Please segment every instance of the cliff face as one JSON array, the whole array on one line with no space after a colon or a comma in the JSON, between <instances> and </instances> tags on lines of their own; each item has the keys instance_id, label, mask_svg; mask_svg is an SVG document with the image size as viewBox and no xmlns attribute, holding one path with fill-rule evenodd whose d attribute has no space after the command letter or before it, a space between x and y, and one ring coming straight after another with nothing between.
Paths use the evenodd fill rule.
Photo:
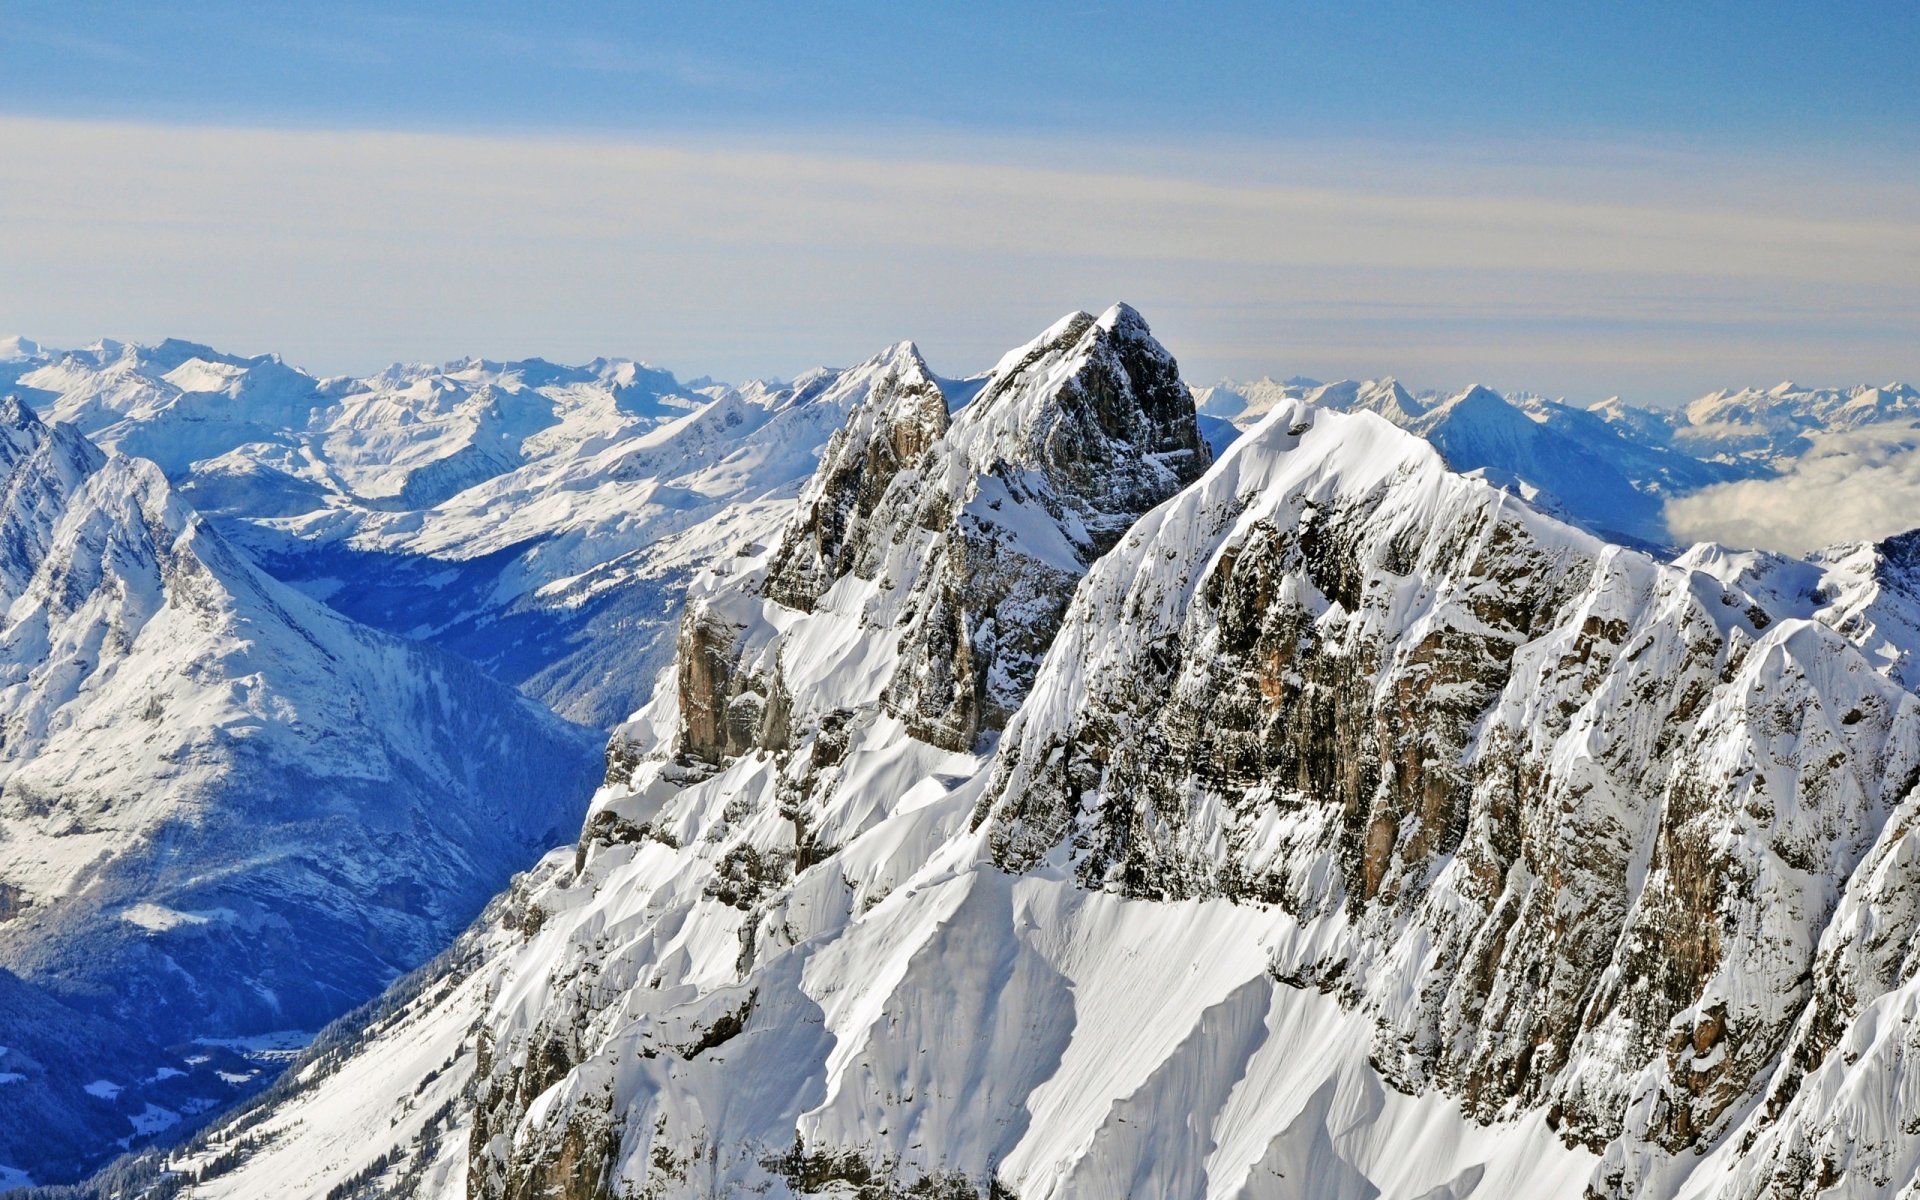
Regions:
<instances>
[{"instance_id":1,"label":"cliff face","mask_svg":"<svg viewBox=\"0 0 1920 1200\"><path fill-rule=\"evenodd\" d=\"M1792 1093L1782 1061L1824 1054L1798 1027L1807 1013L1822 934L1920 767L1920 707L1832 628L1807 619L1773 619L1757 601L1712 579L1593 542L1442 468L1430 449L1371 422L1297 407L1274 417L1205 482L1143 521L1083 584L1031 702L1010 730L976 815L1002 868L1027 871L1057 849L1083 886L1154 900L1217 896L1272 905L1344 936L1276 971L1329 986L1375 1019L1374 1062L1396 1087L1454 1092L1479 1119L1539 1107L1568 1141L1613 1151L1608 1186L1631 1191L1645 1152L1686 1152L1713 1142L1768 1086Z\"/></svg>"},{"instance_id":2,"label":"cliff face","mask_svg":"<svg viewBox=\"0 0 1920 1200\"><path fill-rule=\"evenodd\" d=\"M1240 1163L1183 1164L1208 1190L1294 1163L1310 1130L1262 1127L1240 1092L1324 1088L1327 1131L1360 1070L1267 1063L1260 1048L1291 1023L1342 1022L1368 1077L1415 1104L1441 1103L1509 1141L1481 1163L1514 1196L1557 1171L1597 1196L1672 1195L1686 1182L1743 1195L1759 1165L1689 1178L1697 1156L1744 1144L1774 1155L1766 1187L1807 1195L1871 1156L1855 1179L1898 1173L1904 1138L1822 1159L1778 1129L1860 1016L1905 982L1908 937L1890 933L1914 886L1899 867L1920 756L1920 704L1832 623L1789 612L1731 572L1666 565L1558 524L1490 486L1449 472L1431 447L1376 418L1286 405L1198 482L1121 534L1083 579L995 752L964 784L891 791L822 727L805 729L772 796L825 798L815 829L860 805L859 832L767 871L763 854L719 853L715 873L744 904L738 984L756 998L742 1038L792 1039L817 1005L837 1040L825 1059L705 1068L710 1085L789 1088L799 1106L754 1137L793 1147L758 1164L797 1192L841 1184L1008 1187L1023 1195L1100 1194L1127 1160L1164 1185L1167 1166L1126 1159L1124 1124L1190 1104L1192 1088L1227 1087L1206 1120L1212 1142L1258 1148ZM1210 981L1188 1016L1113 1015L1121 1030L1092 1034L1094 962L1152 947ZM755 839L747 771L781 770L748 754L649 815L679 814L672 841L699 840L687 804L711 786ZM925 1061L934 1023L976 1030L993 1085L960 1059ZM663 1138L687 1145L676 1090L660 1083L633 1092ZM1108 1114L1050 1108L1063 1070L1081 1087L1116 1087ZM1155 1043L1124 1086L1075 1054L1090 1039L1121 1055ZM1360 1180L1386 1180L1385 1126L1343 1157ZM1008 1124L958 1102L986 1087L1022 1116ZM906 938L893 975L865 957ZM940 979L966 980L969 999L939 999ZM806 708L789 672L779 709ZM1195 944L1158 942L1171 919Z\"/></svg>"},{"instance_id":3,"label":"cliff face","mask_svg":"<svg viewBox=\"0 0 1920 1200\"><path fill-rule=\"evenodd\" d=\"M683 622L679 679L685 752L713 763L752 748L785 749L810 735L829 714L880 703L913 737L956 752L1001 729L1023 696L1079 576L1139 515L1196 478L1210 460L1176 364L1132 309L1120 305L1098 318L1075 313L1002 360L971 402L950 418L944 396L911 344L898 345L867 366L874 379L865 401L833 438L792 519L764 564L694 596ZM865 657L857 685L835 691L830 705L811 682L839 673L854 655Z\"/></svg>"},{"instance_id":4,"label":"cliff face","mask_svg":"<svg viewBox=\"0 0 1920 1200\"><path fill-rule=\"evenodd\" d=\"M885 822L895 802L875 774L905 785L930 774L953 777L973 770L975 745L999 731L1025 695L1078 579L1141 513L1199 476L1210 460L1177 366L1134 311L1120 305L1097 318L1076 313L1004 358L957 415L912 346L902 343L858 369L868 381L865 396L830 442L790 521L770 546L750 546L694 589L682 622L672 724L650 716L629 729L580 854L583 868L615 844L676 845L696 833L639 798L690 782L718 797L753 834L725 848L698 892L740 913L743 964L760 938L750 924L786 899L794 878ZM499 1075L484 1098L474 1146L498 1147L502 1132L519 1124L541 1088ZM486 1178L509 1194L546 1169L549 1158L488 1150ZM572 1066L583 1052L575 1036L553 1039L554 1026L598 1025L606 1014L564 1010L541 1017L537 1043L569 1047L553 1061ZM646 736L671 726L672 762L647 762ZM581 1115L571 1138L614 1119Z\"/></svg>"}]
</instances>

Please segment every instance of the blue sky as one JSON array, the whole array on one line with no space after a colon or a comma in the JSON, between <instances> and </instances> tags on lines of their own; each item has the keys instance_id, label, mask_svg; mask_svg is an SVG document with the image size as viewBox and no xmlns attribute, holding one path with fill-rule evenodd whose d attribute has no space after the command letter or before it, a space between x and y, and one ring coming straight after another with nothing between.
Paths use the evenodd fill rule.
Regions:
<instances>
[{"instance_id":1,"label":"blue sky","mask_svg":"<svg viewBox=\"0 0 1920 1200\"><path fill-rule=\"evenodd\" d=\"M1788 373L1831 381L1920 374L1920 7L1912 4L1299 4L821 5L38 3L0 2L0 204L0 324L49 341L180 333L340 370L456 353L641 354L690 373L786 373L913 335L943 369L976 367L1062 310L1134 300L1199 377L1254 371L1371 374L1655 399Z\"/></svg>"},{"instance_id":2,"label":"blue sky","mask_svg":"<svg viewBox=\"0 0 1920 1200\"><path fill-rule=\"evenodd\" d=\"M1149 4L1094 0L1060 4L229 3L10 2L0 7L0 102L13 112L405 128L848 129L864 125L1051 134L1085 130L1105 136L1665 136L1688 142L1726 139L1763 148L1841 140L1911 146L1920 127L1920 90L1912 86L1920 22L1912 3L1440 4L1428 2Z\"/></svg>"}]
</instances>

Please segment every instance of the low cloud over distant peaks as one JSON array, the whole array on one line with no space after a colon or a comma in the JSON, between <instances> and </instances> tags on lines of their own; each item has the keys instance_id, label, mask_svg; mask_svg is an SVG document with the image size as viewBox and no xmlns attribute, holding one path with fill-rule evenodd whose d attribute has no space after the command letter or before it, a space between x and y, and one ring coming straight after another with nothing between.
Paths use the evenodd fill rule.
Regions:
<instances>
[{"instance_id":1,"label":"low cloud over distant peaks","mask_svg":"<svg viewBox=\"0 0 1920 1200\"><path fill-rule=\"evenodd\" d=\"M1856 430L1814 436L1812 449L1778 477L1719 485L1668 503L1667 518L1675 537L1682 541L1714 541L1741 547L1763 547L1798 554L1837 542L1879 539L1920 526L1920 426L1874 426Z\"/></svg>"}]
</instances>

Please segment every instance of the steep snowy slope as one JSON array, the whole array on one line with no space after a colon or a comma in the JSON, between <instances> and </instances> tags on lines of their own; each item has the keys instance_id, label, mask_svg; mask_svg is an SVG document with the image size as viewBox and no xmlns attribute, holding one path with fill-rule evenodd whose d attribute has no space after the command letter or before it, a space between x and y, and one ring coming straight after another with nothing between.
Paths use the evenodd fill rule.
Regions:
<instances>
[{"instance_id":1,"label":"steep snowy slope","mask_svg":"<svg viewBox=\"0 0 1920 1200\"><path fill-rule=\"evenodd\" d=\"M710 951L737 958L742 912L767 885L859 838L891 807L890 786L965 776L978 764L970 749L978 729L996 729L1022 692L1075 578L1144 509L1195 476L1207 462L1176 367L1133 311L1120 306L1097 319L1077 313L1005 358L973 399L950 420L941 388L908 345L887 355L887 369L832 443L795 516L771 543L752 547L706 586L688 614L679 682L685 714L669 694L615 742L610 774L623 780L635 767L687 779L712 776L698 791L753 819L774 840L761 851L754 840L722 847L718 883L704 857L693 869L689 899L722 915L700 936ZM269 1174L319 1187L365 1165L365 1146L344 1142L307 1106L339 1103L325 1082L282 1105L266 1128L287 1132L286 1145L217 1185L243 1193ZM496 958L483 990L527 996L524 1018L566 1025L572 999L541 998L554 972L619 970L606 964L577 962L570 922L549 917L511 919L553 933L551 949ZM628 843L637 832L630 800L616 791L588 823L588 844ZM392 1049L432 1040L452 1017L436 1012L378 1037ZM733 756L728 743L786 742L784 775L749 767L762 755ZM509 1120L528 1095L509 1076L487 1100L491 1121ZM654 722L681 748L681 766L649 760ZM980 623L978 596L1004 600ZM427 1165L408 1150L396 1175ZM947 648L948 661L928 654L928 641ZM458 1058L453 1071L472 1070L471 1056ZM724 901L705 904L709 882ZM949 821L965 812L946 803Z\"/></svg>"},{"instance_id":2,"label":"steep snowy slope","mask_svg":"<svg viewBox=\"0 0 1920 1200\"><path fill-rule=\"evenodd\" d=\"M1702 547L1670 566L1547 517L1515 494L1564 498L1494 465L1463 478L1435 451L1449 442L1591 479L1554 441L1625 437L1626 418L1486 395L1414 397L1395 385L1332 385L1314 406L1285 398L1211 467L1170 360L1127 309L1070 318L1006 359L962 405L905 345L881 356L789 518L772 501L740 516L682 619L674 686L619 732L580 843L518 881L439 968L309 1062L279 1095L173 1160L213 1195L833 1195L1575 1197L1899 1196L1920 1167L1914 1026L1920 700L1907 690L1913 587L1904 541L1840 549L1807 564ZM1620 478L1637 496L1685 485L1686 456L1648 453Z\"/></svg>"},{"instance_id":3,"label":"steep snowy slope","mask_svg":"<svg viewBox=\"0 0 1920 1200\"><path fill-rule=\"evenodd\" d=\"M1395 380L1327 384L1298 397L1303 402L1347 412L1372 412L1431 441L1454 470L1480 474L1542 509L1609 539L1656 549L1672 542L1663 511L1667 499L1740 477L1738 467L1701 461L1673 448L1656 420L1641 428L1627 414L1645 414L1616 404L1613 419L1538 396L1506 397L1478 385L1448 397L1425 400L1412 396Z\"/></svg>"},{"instance_id":4,"label":"steep snowy slope","mask_svg":"<svg viewBox=\"0 0 1920 1200\"><path fill-rule=\"evenodd\" d=\"M580 578L715 511L681 515L713 497L687 497L661 468L657 490L636 489L649 435L707 406L722 389L683 387L668 373L632 361L600 359L576 368L536 360L394 367L368 378L315 379L269 356L246 359L171 340L155 348L109 343L64 355L23 347L0 370L29 402L113 447L159 462L190 503L274 570L360 619L404 636L443 642L589 723L607 725L632 709L632 694L600 695L597 680L650 674L638 658L612 647L606 631L636 624L670 625L684 560L624 565L619 576L665 581L644 598L630 589L618 598ZM810 459L781 473L779 482L796 485L811 467ZM747 438L763 422L736 415L730 428ZM656 464L678 465L680 454L654 448ZM748 408L772 406L757 393Z\"/></svg>"},{"instance_id":5,"label":"steep snowy slope","mask_svg":"<svg viewBox=\"0 0 1920 1200\"><path fill-rule=\"evenodd\" d=\"M44 1059L8 1095L102 1082L101 1143L180 1118L178 1109L142 1109L143 1070L152 1047L316 1026L382 988L398 972L431 956L510 876L575 824L596 756L591 739L453 658L361 628L261 574L174 496L154 463L100 452L69 425L48 426L11 398L0 404L0 922L0 965L54 1000L122 1030L123 1073L77 1077L78 1063ZM0 1133L0 1161L41 1173L75 1165L21 1160L51 1142L10 1122ZM0 1029L0 1045L26 1045L45 1031Z\"/></svg>"},{"instance_id":6,"label":"steep snowy slope","mask_svg":"<svg viewBox=\"0 0 1920 1200\"><path fill-rule=\"evenodd\" d=\"M1140 557L1169 553L1166 566L1128 582L1113 559L1083 585L1063 639L1035 695L1009 735L982 806L1002 865L1060 862L1087 885L1158 899L1222 894L1271 903L1300 917L1311 934L1277 974L1334 988L1373 1018L1375 1063L1398 1088L1454 1091L1476 1116L1545 1109L1562 1137L1606 1151L1594 1183L1601 1193L1664 1190L1697 1150L1733 1136L1794 1053L1822 930L1886 818L1913 788L1917 705L1822 624L1772 616L1719 582L1591 542L1447 474L1424 448L1368 426L1305 410L1263 429L1271 458L1252 505L1232 503L1224 470L1136 529ZM1244 469L1260 462L1251 446L1231 459Z\"/></svg>"}]
</instances>

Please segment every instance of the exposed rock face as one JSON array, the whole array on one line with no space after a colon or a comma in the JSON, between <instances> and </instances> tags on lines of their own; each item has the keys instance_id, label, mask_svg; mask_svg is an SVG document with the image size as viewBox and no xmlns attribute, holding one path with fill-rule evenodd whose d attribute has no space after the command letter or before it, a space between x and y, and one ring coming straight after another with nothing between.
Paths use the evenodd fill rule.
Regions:
<instances>
[{"instance_id":1,"label":"exposed rock face","mask_svg":"<svg viewBox=\"0 0 1920 1200\"><path fill-rule=\"evenodd\" d=\"M739 806L744 822L771 816L783 825L772 844L728 842L699 893L742 914L743 964L757 952L754 924L786 897L792 875L827 858L885 814L873 796L854 792L855 807L836 805L835 795L854 762L907 746L908 761L932 763L971 751L982 732L998 731L1024 696L1079 577L1139 514L1199 476L1210 460L1177 366L1134 311L1121 305L1098 318L1076 313L1004 359L968 406L950 419L945 397L913 346L903 343L857 369L869 382L865 397L830 443L794 514L772 549L751 549L692 593L680 634L675 778L685 783L722 770L713 787L745 768L743 757L766 750L770 813ZM487 1163L481 1195L513 1195L587 1135L571 1124L559 1140L502 1160L496 1146L545 1086L529 1087L522 1074L505 1074L485 1093L474 1144ZM623 801L597 810L581 862L615 845L614 825L673 844L679 834L643 806ZM537 1058L571 1064L578 1037L557 1015L542 1019ZM635 764L620 757L611 776L620 787L632 783ZM821 1165L801 1152L795 1172L819 1171ZM596 1024L609 1016L575 1010L571 1020Z\"/></svg>"},{"instance_id":2,"label":"exposed rock face","mask_svg":"<svg viewBox=\"0 0 1920 1200\"><path fill-rule=\"evenodd\" d=\"M869 576L875 568L875 536L885 537L886 529L874 530L873 522L896 476L915 465L950 428L946 397L912 345L905 342L881 355L881 373L865 400L833 436L768 571L762 592L771 601L802 612L811 611L821 594L840 576L863 568Z\"/></svg>"},{"instance_id":3,"label":"exposed rock face","mask_svg":"<svg viewBox=\"0 0 1920 1200\"><path fill-rule=\"evenodd\" d=\"M1557 527L1486 487L1444 472L1430 448L1362 420L1300 408L1279 414L1226 469L1143 522L1083 585L1034 698L1011 729L978 813L1000 866L1022 872L1061 844L1083 885L1158 900L1217 895L1277 904L1308 922L1336 922L1361 936L1278 969L1292 977L1329 980L1376 1019L1375 1061L1398 1087L1445 1087L1481 1118L1544 1105L1566 1139L1617 1151L1604 1191L1634 1190L1636 1143L1678 1153L1712 1142L1767 1082L1807 1009L1820 934L1890 811L1911 791L1920 763L1920 707L1834 632L1812 620L1772 620L1752 597Z\"/></svg>"},{"instance_id":4,"label":"exposed rock face","mask_svg":"<svg viewBox=\"0 0 1920 1200\"><path fill-rule=\"evenodd\" d=\"M745 601L755 584L734 581L691 599L683 624L679 678L685 752L714 763L753 747L782 750L813 733L822 714L881 702L914 737L954 751L970 749L981 734L998 731L1024 695L1079 575L1142 513L1197 477L1210 460L1177 366L1135 311L1122 304L1098 318L1077 312L1002 360L972 401L950 420L945 398L911 344L897 345L867 367L876 377L866 400L834 438L756 586L773 608L826 617L786 633L793 620ZM794 708L798 672L823 675L855 636L881 645L859 691ZM839 648L810 640L838 623ZM816 660L796 668L782 660L801 656Z\"/></svg>"}]
</instances>

